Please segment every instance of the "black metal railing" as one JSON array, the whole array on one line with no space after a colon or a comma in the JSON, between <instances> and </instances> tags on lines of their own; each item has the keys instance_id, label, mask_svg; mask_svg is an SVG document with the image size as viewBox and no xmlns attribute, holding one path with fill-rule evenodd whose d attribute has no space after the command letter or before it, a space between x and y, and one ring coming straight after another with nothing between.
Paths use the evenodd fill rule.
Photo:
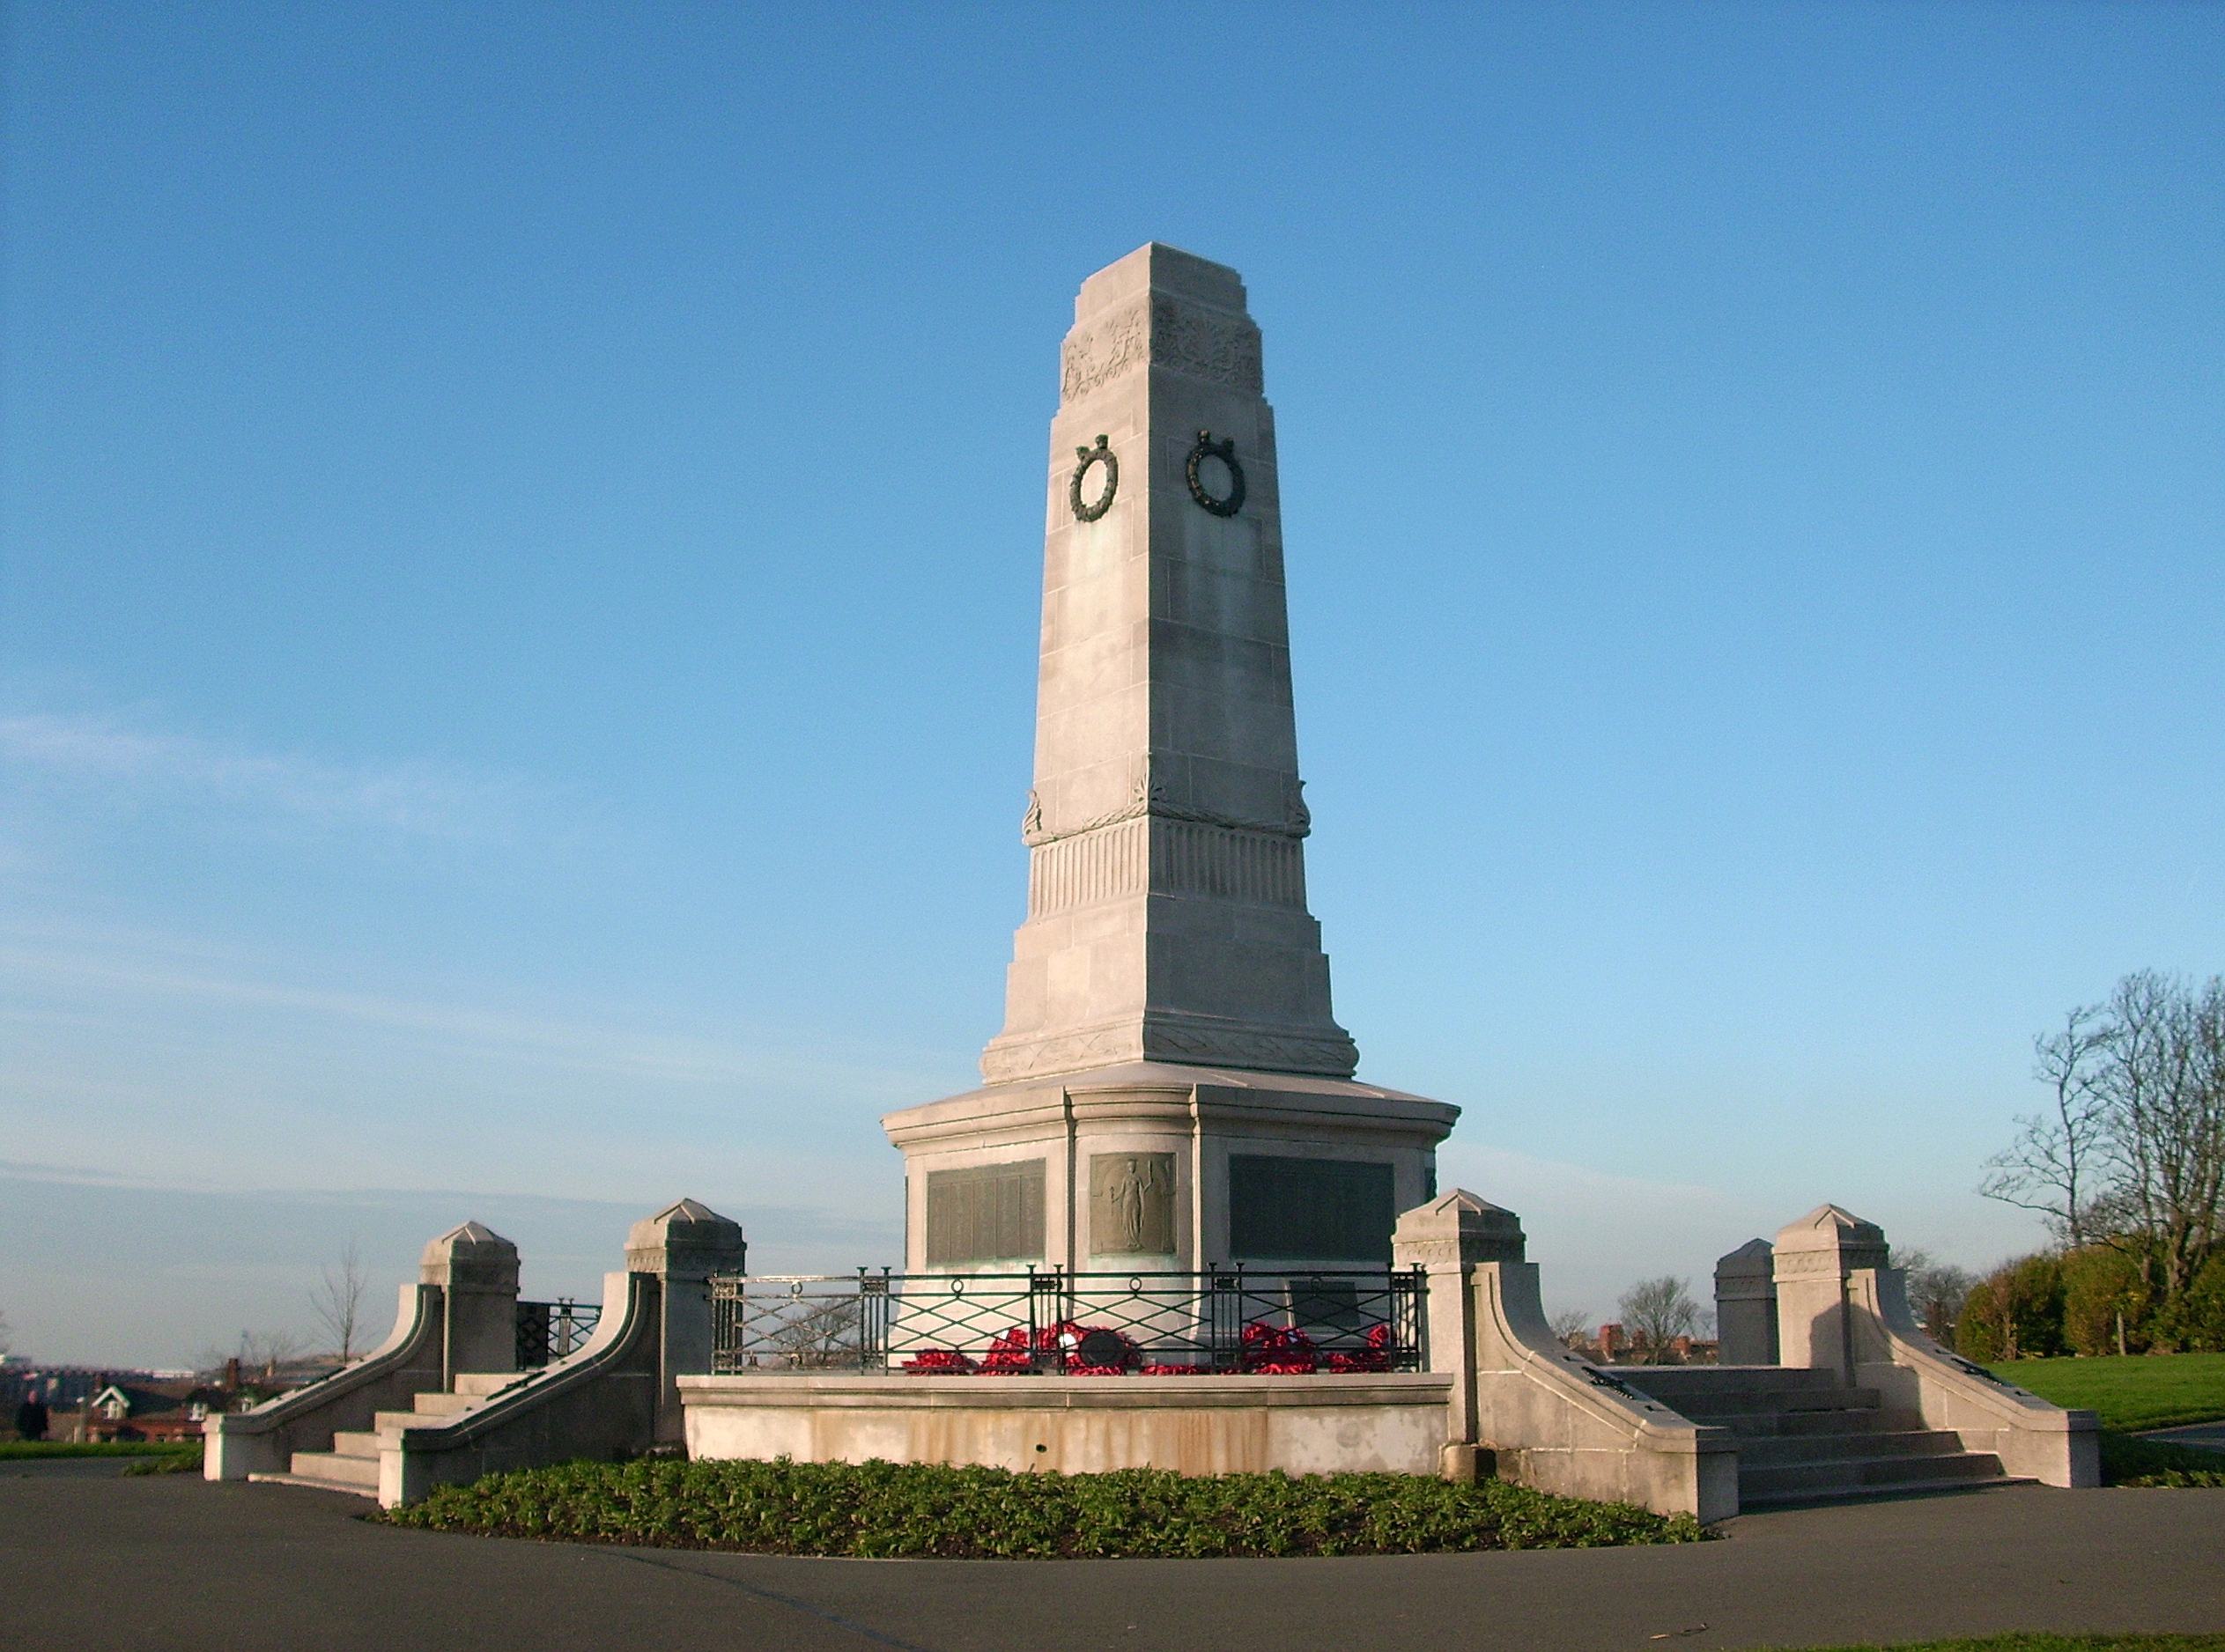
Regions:
<instances>
[{"instance_id":1,"label":"black metal railing","mask_svg":"<svg viewBox=\"0 0 2225 1652\"><path fill-rule=\"evenodd\" d=\"M962 1375L1280 1374L1283 1375L1419 1370L1425 1274L1421 1269L1251 1272L1233 1268L1197 1272L1075 1272L1034 1270L1020 1274L801 1276L713 1278L713 1373L819 1370Z\"/></svg>"},{"instance_id":2,"label":"black metal railing","mask_svg":"<svg viewBox=\"0 0 2225 1652\"><path fill-rule=\"evenodd\" d=\"M566 1297L552 1302L518 1301L516 1304L516 1366L521 1370L539 1369L571 1355L585 1346L599 1320L601 1305L579 1303Z\"/></svg>"}]
</instances>

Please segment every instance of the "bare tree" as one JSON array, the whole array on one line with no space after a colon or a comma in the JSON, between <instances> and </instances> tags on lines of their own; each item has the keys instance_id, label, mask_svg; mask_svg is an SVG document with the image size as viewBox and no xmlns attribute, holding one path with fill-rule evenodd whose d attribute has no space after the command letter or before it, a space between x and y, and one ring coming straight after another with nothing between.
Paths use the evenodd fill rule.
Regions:
<instances>
[{"instance_id":1,"label":"bare tree","mask_svg":"<svg viewBox=\"0 0 2225 1652\"><path fill-rule=\"evenodd\" d=\"M1675 1338L1692 1335L1699 1321L1699 1304L1689 1295L1689 1281L1671 1275L1639 1281L1622 1294L1617 1305L1623 1323L1636 1339L1644 1340L1645 1363L1667 1363L1669 1345Z\"/></svg>"},{"instance_id":2,"label":"bare tree","mask_svg":"<svg viewBox=\"0 0 2225 1652\"><path fill-rule=\"evenodd\" d=\"M1556 1339L1563 1345L1571 1344L1592 1328L1591 1311L1587 1309L1565 1309L1550 1315L1548 1322L1549 1327Z\"/></svg>"},{"instance_id":3,"label":"bare tree","mask_svg":"<svg viewBox=\"0 0 2225 1652\"><path fill-rule=\"evenodd\" d=\"M279 1375L281 1368L299 1357L307 1347L307 1340L297 1333L286 1331L256 1333L243 1330L240 1333L237 1357L244 1373L260 1366L265 1377L274 1379Z\"/></svg>"},{"instance_id":4,"label":"bare tree","mask_svg":"<svg viewBox=\"0 0 2225 1652\"><path fill-rule=\"evenodd\" d=\"M797 1306L767 1331L765 1340L787 1356L791 1364L797 1368L831 1368L855 1362L859 1353L858 1339L862 1322L862 1298L853 1295L798 1299Z\"/></svg>"},{"instance_id":5,"label":"bare tree","mask_svg":"<svg viewBox=\"0 0 2225 1652\"><path fill-rule=\"evenodd\" d=\"M1960 1266L1938 1261L1923 1249L1894 1247L1890 1253L1892 1265L1904 1272L1907 1302L1913 1315L1933 1338L1951 1348L1955 1327L1971 1291L1977 1282L1976 1276Z\"/></svg>"},{"instance_id":6,"label":"bare tree","mask_svg":"<svg viewBox=\"0 0 2225 1652\"><path fill-rule=\"evenodd\" d=\"M2102 1243L2135 1258L2149 1287L2169 1306L2176 1306L2206 1262L2225 1243L2225 979L2214 977L2200 988L2152 970L2125 977L2104 1005L2071 1013L2061 1033L2038 1040L2039 1076L2056 1089L2054 1113L2022 1120L2018 1142L1991 1162L1982 1193L2045 1214L2059 1238L2075 1247Z\"/></svg>"},{"instance_id":7,"label":"bare tree","mask_svg":"<svg viewBox=\"0 0 2225 1652\"><path fill-rule=\"evenodd\" d=\"M358 1241L351 1235L336 1265L328 1265L322 1270L322 1283L311 1292L311 1302L318 1320L334 1339L342 1365L351 1361L359 1331L361 1309L369 1280L361 1263Z\"/></svg>"},{"instance_id":8,"label":"bare tree","mask_svg":"<svg viewBox=\"0 0 2225 1652\"><path fill-rule=\"evenodd\" d=\"M2036 1077L2051 1087L2055 1103L2051 1112L2017 1117L2020 1132L2015 1143L1986 1162L1987 1175L1978 1189L1982 1195L2042 1213L2059 1239L2074 1247L2083 1243L2088 1208L2095 1196L2095 1162L2108 1135L2108 1109L2096 1084L2096 1058L2107 1047L2112 1034L2105 1006L2088 1006L2070 1010L2060 1030L2035 1038Z\"/></svg>"},{"instance_id":9,"label":"bare tree","mask_svg":"<svg viewBox=\"0 0 2225 1652\"><path fill-rule=\"evenodd\" d=\"M2110 1006L2115 1024L2097 1080L2110 1110L2105 1153L2111 1182L2099 1202L2111 1238L2133 1240L2157 1274L2166 1300L2175 1303L2220 1244L2221 1201L2225 1201L2225 981L2214 977L2200 991L2154 972L2143 972L2122 981Z\"/></svg>"}]
</instances>

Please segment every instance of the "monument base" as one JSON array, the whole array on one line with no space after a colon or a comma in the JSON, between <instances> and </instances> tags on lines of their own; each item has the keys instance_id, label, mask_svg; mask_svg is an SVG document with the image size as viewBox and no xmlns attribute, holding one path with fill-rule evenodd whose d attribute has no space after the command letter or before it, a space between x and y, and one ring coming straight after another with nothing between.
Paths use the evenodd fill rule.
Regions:
<instances>
[{"instance_id":1,"label":"monument base","mask_svg":"<svg viewBox=\"0 0 2225 1652\"><path fill-rule=\"evenodd\" d=\"M1031 1265L1085 1272L1189 1272L1226 1266L1349 1268L1387 1265L1396 1214L1435 1197L1435 1150L1460 1113L1452 1104L1349 1080L1140 1060L1038 1080L994 1085L885 1116L882 1125L906 1158L906 1272L1020 1272Z\"/></svg>"}]
</instances>

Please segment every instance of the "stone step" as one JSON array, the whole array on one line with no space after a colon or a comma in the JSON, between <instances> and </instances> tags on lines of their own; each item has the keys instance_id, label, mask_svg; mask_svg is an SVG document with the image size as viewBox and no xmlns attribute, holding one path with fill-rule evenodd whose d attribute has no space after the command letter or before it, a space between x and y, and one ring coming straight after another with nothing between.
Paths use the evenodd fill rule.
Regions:
<instances>
[{"instance_id":1,"label":"stone step","mask_svg":"<svg viewBox=\"0 0 2225 1652\"><path fill-rule=\"evenodd\" d=\"M1723 1393L1696 1392L1653 1398L1693 1420L1741 1414L1823 1411L1874 1410L1881 1407L1881 1396L1876 1388L1814 1387Z\"/></svg>"},{"instance_id":2,"label":"stone step","mask_svg":"<svg viewBox=\"0 0 2225 1652\"><path fill-rule=\"evenodd\" d=\"M420 1395L418 1398L452 1399L459 1402L452 1406L429 1407L410 1411L381 1411L373 1413L373 1427L380 1432L389 1432L399 1428L439 1426L456 1420L481 1402L470 1397Z\"/></svg>"},{"instance_id":3,"label":"stone step","mask_svg":"<svg viewBox=\"0 0 2225 1652\"><path fill-rule=\"evenodd\" d=\"M1749 1493L1741 1488L1741 1513L1761 1513L1773 1508L1805 1506L1881 1496L1918 1495L1990 1489L2016 1483L2002 1475L1986 1473L1966 1479L1952 1479L1862 1486L1852 1491L1823 1493L1796 1492L1779 1494Z\"/></svg>"},{"instance_id":4,"label":"stone step","mask_svg":"<svg viewBox=\"0 0 2225 1652\"><path fill-rule=\"evenodd\" d=\"M1906 1490L1941 1489L1950 1486L2000 1482L2005 1478L1999 1459L1991 1454L1956 1452L1934 1456L1882 1458L1863 1457L1741 1468L1739 1481L1741 1508L1769 1501L1809 1501Z\"/></svg>"},{"instance_id":5,"label":"stone step","mask_svg":"<svg viewBox=\"0 0 2225 1652\"><path fill-rule=\"evenodd\" d=\"M1921 1415L1914 1411L1879 1409L1798 1411L1715 1414L1704 1419L1711 1425L1728 1427L1742 1440L1828 1434L1889 1434L1924 1430Z\"/></svg>"},{"instance_id":6,"label":"stone step","mask_svg":"<svg viewBox=\"0 0 2225 1652\"><path fill-rule=\"evenodd\" d=\"M341 1431L335 1434L332 1452L335 1456L376 1460L379 1452L378 1435L375 1431Z\"/></svg>"},{"instance_id":7,"label":"stone step","mask_svg":"<svg viewBox=\"0 0 2225 1652\"><path fill-rule=\"evenodd\" d=\"M1709 1418L1710 1423L1732 1428L1742 1439L1794 1437L1819 1434L1854 1434L1901 1433L1923 1430L1926 1426L1916 1411L1866 1409L1779 1412L1726 1415Z\"/></svg>"},{"instance_id":8,"label":"stone step","mask_svg":"<svg viewBox=\"0 0 2225 1652\"><path fill-rule=\"evenodd\" d=\"M332 1453L295 1452L291 1458L291 1474L297 1480L377 1494L379 1481L379 1465L376 1459Z\"/></svg>"},{"instance_id":9,"label":"stone step","mask_svg":"<svg viewBox=\"0 0 2225 1652\"><path fill-rule=\"evenodd\" d=\"M1963 1450L1959 1435L1950 1431L1916 1429L1897 1432L1773 1436L1742 1439L1738 1446L1741 1471L1811 1462L1894 1459L1955 1455Z\"/></svg>"},{"instance_id":10,"label":"stone step","mask_svg":"<svg viewBox=\"0 0 2225 1652\"><path fill-rule=\"evenodd\" d=\"M457 1374L454 1380L454 1393L482 1399L534 1375L532 1372L510 1371L503 1372Z\"/></svg>"},{"instance_id":11,"label":"stone step","mask_svg":"<svg viewBox=\"0 0 2225 1652\"><path fill-rule=\"evenodd\" d=\"M463 1392L418 1392L414 1398L413 1409L418 1417L447 1417L469 1410L480 1402L482 1397Z\"/></svg>"},{"instance_id":12,"label":"stone step","mask_svg":"<svg viewBox=\"0 0 2225 1652\"><path fill-rule=\"evenodd\" d=\"M1833 1388L1837 1373L1828 1369L1759 1366L1693 1366L1606 1367L1624 1383L1667 1405L1689 1394L1757 1394Z\"/></svg>"}]
</instances>

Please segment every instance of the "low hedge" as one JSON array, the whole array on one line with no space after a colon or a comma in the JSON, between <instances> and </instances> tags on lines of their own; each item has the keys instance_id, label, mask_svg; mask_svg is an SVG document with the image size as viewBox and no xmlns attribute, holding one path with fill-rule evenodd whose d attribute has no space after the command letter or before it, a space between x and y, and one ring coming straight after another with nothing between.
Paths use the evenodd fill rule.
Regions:
<instances>
[{"instance_id":1,"label":"low hedge","mask_svg":"<svg viewBox=\"0 0 2225 1652\"><path fill-rule=\"evenodd\" d=\"M579 1463L488 1477L470 1485L440 1487L420 1503L372 1516L400 1526L503 1537L822 1556L997 1559L1349 1555L1681 1543L1707 1536L1691 1516L1661 1516L1630 1505L1584 1502L1489 1480L1471 1486L1390 1472L1294 1477L1279 1472L1192 1477L1149 1469L1071 1475L928 1464L797 1463L782 1461Z\"/></svg>"},{"instance_id":2,"label":"low hedge","mask_svg":"<svg viewBox=\"0 0 2225 1652\"><path fill-rule=\"evenodd\" d=\"M197 1457L203 1448L198 1441L182 1443L148 1442L98 1443L46 1441L0 1441L0 1460L48 1458L159 1457L190 1454Z\"/></svg>"},{"instance_id":3,"label":"low hedge","mask_svg":"<svg viewBox=\"0 0 2225 1652\"><path fill-rule=\"evenodd\" d=\"M174 1474L203 1474L204 1467L204 1456L203 1449L196 1447L188 1449L168 1452L158 1456L144 1457L129 1464L121 1471L125 1477Z\"/></svg>"},{"instance_id":4,"label":"low hedge","mask_svg":"<svg viewBox=\"0 0 2225 1652\"><path fill-rule=\"evenodd\" d=\"M1981 1638L1807 1648L1783 1648L1779 1652L2225 1652L2225 1634L2178 1634L2069 1635L2017 1634Z\"/></svg>"}]
</instances>

